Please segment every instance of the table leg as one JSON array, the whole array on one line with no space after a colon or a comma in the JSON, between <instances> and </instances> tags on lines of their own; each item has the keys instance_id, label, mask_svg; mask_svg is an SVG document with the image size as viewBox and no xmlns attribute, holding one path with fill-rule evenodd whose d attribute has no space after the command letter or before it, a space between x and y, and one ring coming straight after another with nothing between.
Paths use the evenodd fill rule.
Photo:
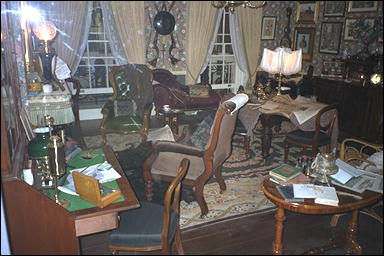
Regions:
<instances>
[{"instance_id":1,"label":"table leg","mask_svg":"<svg viewBox=\"0 0 384 256\"><path fill-rule=\"evenodd\" d=\"M269 152L271 147L272 133L272 128L275 127L277 132L278 131L280 130L282 121L285 120L284 117L276 115L262 114L260 117L260 121L262 125L262 135L261 139L262 153L263 158L266 159L268 158L270 154Z\"/></svg>"},{"instance_id":2,"label":"table leg","mask_svg":"<svg viewBox=\"0 0 384 256\"><path fill-rule=\"evenodd\" d=\"M345 241L346 247L350 249L357 255L361 255L362 253L362 247L358 244L357 240L358 224L358 218L359 210L354 210L352 214L352 216L350 222L349 222L345 237Z\"/></svg>"},{"instance_id":3,"label":"table leg","mask_svg":"<svg viewBox=\"0 0 384 256\"><path fill-rule=\"evenodd\" d=\"M275 239L272 245L272 254L277 255L281 255L283 252L282 236L283 234L283 223L285 220L285 212L283 208L278 208L277 212L275 215L276 224Z\"/></svg>"}]
</instances>

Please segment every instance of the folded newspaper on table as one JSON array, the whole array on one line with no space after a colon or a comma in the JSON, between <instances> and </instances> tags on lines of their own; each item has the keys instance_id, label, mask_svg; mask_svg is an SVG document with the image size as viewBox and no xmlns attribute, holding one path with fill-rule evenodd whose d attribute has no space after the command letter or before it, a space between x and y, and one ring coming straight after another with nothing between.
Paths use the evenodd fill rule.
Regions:
<instances>
[{"instance_id":1,"label":"folded newspaper on table","mask_svg":"<svg viewBox=\"0 0 384 256\"><path fill-rule=\"evenodd\" d=\"M330 176L332 179L332 183L341 187L343 187L359 193L365 192L363 191L368 190L380 193L383 193L383 176L381 175L359 169L339 159L334 162L339 167L339 171L335 174Z\"/></svg>"},{"instance_id":2,"label":"folded newspaper on table","mask_svg":"<svg viewBox=\"0 0 384 256\"><path fill-rule=\"evenodd\" d=\"M71 174L69 174L67 178L65 183L67 183L68 184L62 186L58 186L58 189L63 192L73 195L77 195L72 174L73 171L77 171L84 174L92 177L96 179L101 183L106 183L117 179L121 177L119 173L107 162L102 163L82 168L70 170Z\"/></svg>"}]
</instances>

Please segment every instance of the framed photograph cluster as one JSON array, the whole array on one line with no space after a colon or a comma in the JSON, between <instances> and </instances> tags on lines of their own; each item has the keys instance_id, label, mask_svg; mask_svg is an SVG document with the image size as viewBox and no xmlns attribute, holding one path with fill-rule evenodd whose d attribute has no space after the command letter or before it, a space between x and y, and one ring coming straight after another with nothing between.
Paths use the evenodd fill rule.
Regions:
<instances>
[{"instance_id":1,"label":"framed photograph cluster","mask_svg":"<svg viewBox=\"0 0 384 256\"><path fill-rule=\"evenodd\" d=\"M321 26L320 40L319 47L319 53L335 54L339 54L339 50L341 41L343 22L323 22Z\"/></svg>"},{"instance_id":2,"label":"framed photograph cluster","mask_svg":"<svg viewBox=\"0 0 384 256\"><path fill-rule=\"evenodd\" d=\"M296 27L295 29L294 42L294 50L302 49L302 57L304 61L312 61L314 44L315 30L315 28L300 27Z\"/></svg>"},{"instance_id":3,"label":"framed photograph cluster","mask_svg":"<svg viewBox=\"0 0 384 256\"><path fill-rule=\"evenodd\" d=\"M264 16L262 19L262 24L261 39L264 40L274 40L275 38L276 25L277 17L275 16Z\"/></svg>"}]
</instances>

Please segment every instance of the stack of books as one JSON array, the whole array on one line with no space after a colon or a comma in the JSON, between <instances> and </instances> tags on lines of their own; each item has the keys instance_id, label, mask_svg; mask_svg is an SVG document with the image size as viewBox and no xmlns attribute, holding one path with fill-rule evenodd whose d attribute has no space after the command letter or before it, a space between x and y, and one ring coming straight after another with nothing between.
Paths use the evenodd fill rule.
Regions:
<instances>
[{"instance_id":1,"label":"stack of books","mask_svg":"<svg viewBox=\"0 0 384 256\"><path fill-rule=\"evenodd\" d=\"M300 169L287 164L283 164L276 168L271 170L269 173L271 181L276 183L280 185L299 184L306 184L310 183L310 179L305 175L302 173Z\"/></svg>"}]
</instances>

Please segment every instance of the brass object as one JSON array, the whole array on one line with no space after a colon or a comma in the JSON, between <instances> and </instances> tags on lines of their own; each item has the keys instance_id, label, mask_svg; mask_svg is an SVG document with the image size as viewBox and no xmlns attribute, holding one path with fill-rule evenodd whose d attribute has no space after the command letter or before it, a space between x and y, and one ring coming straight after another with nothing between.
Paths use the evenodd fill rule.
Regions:
<instances>
[{"instance_id":1,"label":"brass object","mask_svg":"<svg viewBox=\"0 0 384 256\"><path fill-rule=\"evenodd\" d=\"M51 136L50 141L48 145L49 161L49 166L51 175L55 178L55 185L54 183L55 191L55 202L63 206L63 207L67 207L68 205L68 201L64 200L60 200L58 196L58 178L64 175L66 171L65 166L65 147L59 136Z\"/></svg>"}]
</instances>

